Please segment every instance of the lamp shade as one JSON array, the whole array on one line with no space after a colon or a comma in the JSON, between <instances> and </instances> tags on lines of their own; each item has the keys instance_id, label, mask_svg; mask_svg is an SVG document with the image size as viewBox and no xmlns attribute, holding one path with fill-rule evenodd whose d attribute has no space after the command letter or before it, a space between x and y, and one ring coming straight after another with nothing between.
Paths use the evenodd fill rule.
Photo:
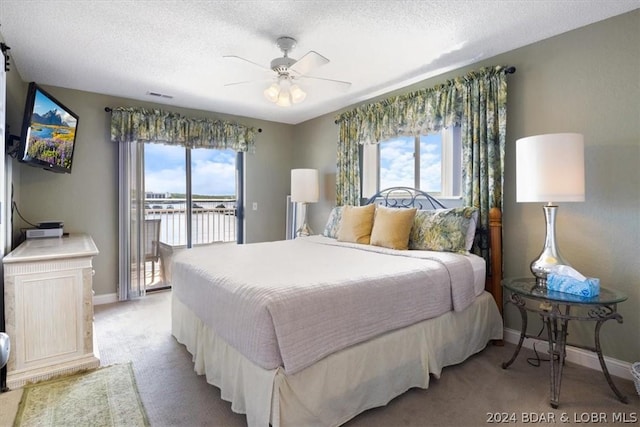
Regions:
<instances>
[{"instance_id":1,"label":"lamp shade","mask_svg":"<svg viewBox=\"0 0 640 427\"><path fill-rule=\"evenodd\" d=\"M517 202L579 202L585 200L584 143L583 135L575 133L559 133L531 136L516 140L516 174Z\"/></svg>"},{"instance_id":2,"label":"lamp shade","mask_svg":"<svg viewBox=\"0 0 640 427\"><path fill-rule=\"evenodd\" d=\"M263 91L265 98L279 106L284 107L289 107L292 103L296 104L302 102L306 97L306 93L296 84L292 84L291 77L282 75L279 78L277 83L271 84L268 88Z\"/></svg>"},{"instance_id":3,"label":"lamp shade","mask_svg":"<svg viewBox=\"0 0 640 427\"><path fill-rule=\"evenodd\" d=\"M291 199L293 202L316 203L319 199L318 176L318 171L315 169L291 169Z\"/></svg>"},{"instance_id":4,"label":"lamp shade","mask_svg":"<svg viewBox=\"0 0 640 427\"><path fill-rule=\"evenodd\" d=\"M275 103L278 99L278 96L280 92L280 86L276 83L274 83L268 87L264 92L265 97L270 101Z\"/></svg>"},{"instance_id":5,"label":"lamp shade","mask_svg":"<svg viewBox=\"0 0 640 427\"><path fill-rule=\"evenodd\" d=\"M303 101L306 97L306 93L297 85L292 85L290 89L291 96L293 103L299 103Z\"/></svg>"}]
</instances>

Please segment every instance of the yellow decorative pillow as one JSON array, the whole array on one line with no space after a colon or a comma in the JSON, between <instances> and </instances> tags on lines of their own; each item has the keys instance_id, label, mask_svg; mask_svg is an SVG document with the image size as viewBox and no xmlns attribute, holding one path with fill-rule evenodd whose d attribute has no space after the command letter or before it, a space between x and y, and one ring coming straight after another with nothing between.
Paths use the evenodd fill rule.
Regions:
<instances>
[{"instance_id":1,"label":"yellow decorative pillow","mask_svg":"<svg viewBox=\"0 0 640 427\"><path fill-rule=\"evenodd\" d=\"M373 224L375 209L375 204L358 207L354 206L344 206L342 213L342 217L337 237L338 241L358 243L365 244L369 244Z\"/></svg>"},{"instance_id":2,"label":"yellow decorative pillow","mask_svg":"<svg viewBox=\"0 0 640 427\"><path fill-rule=\"evenodd\" d=\"M379 246L394 249L407 250L411 231L417 209L415 208L387 208L380 205L376 210L370 241L371 245Z\"/></svg>"}]
</instances>

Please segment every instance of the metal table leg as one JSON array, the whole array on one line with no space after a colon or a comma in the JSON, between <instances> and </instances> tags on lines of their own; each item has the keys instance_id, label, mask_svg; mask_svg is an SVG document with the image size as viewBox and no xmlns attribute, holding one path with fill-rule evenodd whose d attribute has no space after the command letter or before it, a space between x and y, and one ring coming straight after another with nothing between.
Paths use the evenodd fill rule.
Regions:
<instances>
[{"instance_id":1,"label":"metal table leg","mask_svg":"<svg viewBox=\"0 0 640 427\"><path fill-rule=\"evenodd\" d=\"M563 367L564 365L566 350L566 340L568 325L568 319L559 320L552 316L544 316L544 322L548 332L549 357L550 361L550 403L553 408L557 409L559 405L559 400ZM558 329L558 322L560 326Z\"/></svg>"},{"instance_id":2,"label":"metal table leg","mask_svg":"<svg viewBox=\"0 0 640 427\"><path fill-rule=\"evenodd\" d=\"M599 335L601 326L608 319L604 319L596 322L595 331L595 347L602 370L608 383L610 387L614 392L620 401L626 404L628 403L628 398L619 391L613 382L611 377L609 373L602 354ZM620 323L622 323L622 318L618 315L617 317L613 317Z\"/></svg>"},{"instance_id":3,"label":"metal table leg","mask_svg":"<svg viewBox=\"0 0 640 427\"><path fill-rule=\"evenodd\" d=\"M527 326L527 320L528 322L527 313L525 307L525 302L516 294L512 294L510 298L512 303L517 306L520 312L521 316L521 332L518 344L510 360L502 363L502 368L505 369L509 367L516 359L522 347L524 340L526 336Z\"/></svg>"}]
</instances>

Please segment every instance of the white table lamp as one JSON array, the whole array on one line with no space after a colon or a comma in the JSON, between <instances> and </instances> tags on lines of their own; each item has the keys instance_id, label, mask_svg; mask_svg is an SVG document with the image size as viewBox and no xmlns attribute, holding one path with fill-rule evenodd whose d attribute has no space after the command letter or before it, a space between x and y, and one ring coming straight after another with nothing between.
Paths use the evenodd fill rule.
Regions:
<instances>
[{"instance_id":1,"label":"white table lamp","mask_svg":"<svg viewBox=\"0 0 640 427\"><path fill-rule=\"evenodd\" d=\"M531 263L531 270L535 277L538 285L546 287L546 278L551 268L560 265L570 265L561 256L557 246L555 234L555 220L558 207L553 202L579 202L585 200L584 143L583 135L575 133L558 133L532 136L516 140L516 172L517 202L548 202L544 207L546 223L546 237L542 252L538 258Z\"/></svg>"},{"instance_id":2,"label":"white table lamp","mask_svg":"<svg viewBox=\"0 0 640 427\"><path fill-rule=\"evenodd\" d=\"M302 204L303 214L303 221L301 226L296 232L296 236L309 236L313 233L307 222L307 203L317 203L319 199L318 172L316 169L291 169L291 201Z\"/></svg>"}]
</instances>

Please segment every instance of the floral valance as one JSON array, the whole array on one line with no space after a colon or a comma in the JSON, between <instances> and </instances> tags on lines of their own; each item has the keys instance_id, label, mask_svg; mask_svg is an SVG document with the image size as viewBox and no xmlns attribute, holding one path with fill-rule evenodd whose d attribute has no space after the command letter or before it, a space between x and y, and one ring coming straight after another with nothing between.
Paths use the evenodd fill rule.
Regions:
<instances>
[{"instance_id":1,"label":"floral valance","mask_svg":"<svg viewBox=\"0 0 640 427\"><path fill-rule=\"evenodd\" d=\"M341 125L342 132L348 133L350 138L360 144L375 144L399 135L418 135L431 133L453 125L460 125L463 117L463 95L470 82L480 78L486 78L499 73L504 73L505 67L501 66L483 68L460 77L449 80L443 84L431 88L427 88L401 95L390 97L378 102L364 105L336 116L336 123Z\"/></svg>"},{"instance_id":2,"label":"floral valance","mask_svg":"<svg viewBox=\"0 0 640 427\"><path fill-rule=\"evenodd\" d=\"M182 146L190 148L203 148L232 149L238 152L255 152L255 137L257 130L234 122L204 118L188 118L176 113L153 109L120 107L112 109L111 128L111 141L116 142L151 142Z\"/></svg>"}]
</instances>

